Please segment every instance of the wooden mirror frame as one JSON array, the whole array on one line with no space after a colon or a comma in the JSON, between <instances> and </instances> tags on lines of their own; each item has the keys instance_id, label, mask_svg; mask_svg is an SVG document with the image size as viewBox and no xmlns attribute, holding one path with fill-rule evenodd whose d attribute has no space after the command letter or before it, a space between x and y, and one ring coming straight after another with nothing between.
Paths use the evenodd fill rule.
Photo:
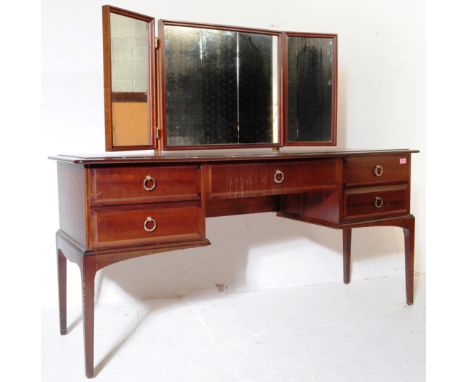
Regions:
<instances>
[{"instance_id":1,"label":"wooden mirror frame","mask_svg":"<svg viewBox=\"0 0 468 382\"><path fill-rule=\"evenodd\" d=\"M281 32L272 30L211 24L177 21L159 20L158 25L160 48L158 54L158 76L159 92L158 97L160 101L158 104L159 126L161 126L161 148L168 151L177 150L216 149L266 148L278 148L282 146L283 114L282 108L283 106L283 85L281 69L282 54L282 45ZM193 145L175 146L168 146L167 142L166 125L166 104L165 95L166 91L165 70L164 31L164 26L173 26L188 27L217 30L262 34L277 37L277 55L278 113L278 132L277 143L258 143L226 144Z\"/></svg>"},{"instance_id":2,"label":"wooden mirror frame","mask_svg":"<svg viewBox=\"0 0 468 382\"><path fill-rule=\"evenodd\" d=\"M180 150L266 148L278 149L282 147L293 146L337 146L337 98L338 74L337 65L338 59L337 34L319 33L286 32L263 29L178 21L158 20L159 40L159 46L155 47L155 18L105 4L102 8L103 26L105 124L105 135L106 151L147 150L165 151ZM166 88L165 73L164 29L166 25L263 34L277 37L278 97L278 143L216 144L204 145L167 146L166 131L165 92ZM148 34L148 96L150 145L114 146L113 141L112 114L112 88L111 55L110 13L113 13L143 21L149 23ZM288 37L333 38L332 94L331 141L288 141Z\"/></svg>"},{"instance_id":3,"label":"wooden mirror frame","mask_svg":"<svg viewBox=\"0 0 468 382\"><path fill-rule=\"evenodd\" d=\"M283 52L282 61L283 83L284 94L283 101L283 115L282 146L336 146L337 142L337 93L338 79L337 62L338 58L337 54L337 34L314 33L292 32L283 32ZM333 55L332 78L332 87L331 130L331 141L288 141L288 37L324 38L329 38L333 39Z\"/></svg>"},{"instance_id":4,"label":"wooden mirror frame","mask_svg":"<svg viewBox=\"0 0 468 382\"><path fill-rule=\"evenodd\" d=\"M155 39L155 23L154 18L127 10L107 5L102 7L103 37L103 54L104 76L104 91L105 113L105 141L106 151L144 150L157 148L156 125L157 118L156 111L156 72L155 47L154 43ZM111 58L111 42L110 19L111 13L147 22L149 26L148 31L148 83L147 100L149 113L148 118L150 138L150 144L146 145L114 146L113 138L112 115L112 81Z\"/></svg>"}]
</instances>

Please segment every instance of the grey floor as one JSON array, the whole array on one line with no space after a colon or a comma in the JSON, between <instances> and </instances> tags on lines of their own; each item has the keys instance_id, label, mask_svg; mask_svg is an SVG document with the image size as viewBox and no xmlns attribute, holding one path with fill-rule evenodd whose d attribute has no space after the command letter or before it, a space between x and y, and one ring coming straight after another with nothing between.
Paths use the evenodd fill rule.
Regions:
<instances>
[{"instance_id":1,"label":"grey floor","mask_svg":"<svg viewBox=\"0 0 468 382\"><path fill-rule=\"evenodd\" d=\"M96 305L95 320L95 345L96 381L218 382L308 382L312 381L327 382L384 382L425 381L425 278L420 276L416 278L416 295L413 307L404 304L404 281L401 276L374 280L354 281L348 285L333 283L306 287L265 290L256 292L210 295L196 295L178 299L148 300L109 306ZM79 309L69 309L69 335L59 336L57 310L43 310L42 329L43 340L42 349L43 381L84 381L82 322Z\"/></svg>"}]
</instances>

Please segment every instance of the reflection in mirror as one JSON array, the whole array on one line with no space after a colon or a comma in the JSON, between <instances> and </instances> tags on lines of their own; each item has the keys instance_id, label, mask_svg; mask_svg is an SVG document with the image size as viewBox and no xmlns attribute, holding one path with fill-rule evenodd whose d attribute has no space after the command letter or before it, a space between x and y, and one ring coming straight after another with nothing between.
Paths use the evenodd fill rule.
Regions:
<instances>
[{"instance_id":1,"label":"reflection in mirror","mask_svg":"<svg viewBox=\"0 0 468 382\"><path fill-rule=\"evenodd\" d=\"M164 25L166 142L168 146L219 145L228 144L270 144L278 142L278 107L277 36L254 33L170 25Z\"/></svg>"},{"instance_id":2,"label":"reflection in mirror","mask_svg":"<svg viewBox=\"0 0 468 382\"><path fill-rule=\"evenodd\" d=\"M288 142L301 141L331 142L333 138L333 92L334 80L333 76L334 58L334 37L317 37L287 36L288 52L288 98L287 119L288 125L287 136Z\"/></svg>"},{"instance_id":3,"label":"reflection in mirror","mask_svg":"<svg viewBox=\"0 0 468 382\"><path fill-rule=\"evenodd\" d=\"M117 14L111 12L110 17L111 64L112 137L113 146L127 146L150 145L152 139L150 117L149 86L149 22Z\"/></svg>"}]
</instances>

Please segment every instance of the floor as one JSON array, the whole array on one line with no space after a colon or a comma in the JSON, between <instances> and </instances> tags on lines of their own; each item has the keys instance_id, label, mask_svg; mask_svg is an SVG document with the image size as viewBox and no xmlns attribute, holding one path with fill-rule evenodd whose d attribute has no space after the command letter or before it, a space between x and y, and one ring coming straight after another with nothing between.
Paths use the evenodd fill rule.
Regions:
<instances>
[{"instance_id":1,"label":"floor","mask_svg":"<svg viewBox=\"0 0 468 382\"><path fill-rule=\"evenodd\" d=\"M416 281L415 305L409 307L404 304L404 281L401 277L356 281L348 285L333 283L298 288L276 289L245 293L221 293L217 295L198 295L177 299L139 301L118 306L96 306L95 327L95 347L96 381L209 382L343 382L410 382L425 381L425 277L419 276ZM69 309L69 335L59 336L57 310L43 310L42 380L46 382L59 381L85 381L84 372L81 312L77 309Z\"/></svg>"}]
</instances>

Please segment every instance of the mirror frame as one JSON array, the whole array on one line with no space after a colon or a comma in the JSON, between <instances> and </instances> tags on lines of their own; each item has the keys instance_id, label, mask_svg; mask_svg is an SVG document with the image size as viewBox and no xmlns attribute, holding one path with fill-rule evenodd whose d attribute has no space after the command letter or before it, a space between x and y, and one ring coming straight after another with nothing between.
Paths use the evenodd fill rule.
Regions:
<instances>
[{"instance_id":1,"label":"mirror frame","mask_svg":"<svg viewBox=\"0 0 468 382\"><path fill-rule=\"evenodd\" d=\"M156 79L155 40L155 23L154 18L127 10L107 5L103 5L102 10L103 40L104 89L105 115L105 141L106 151L144 150L157 148L156 125L157 116L156 113L156 93L155 89L157 85ZM112 114L112 88L111 43L110 17L111 13L147 22L149 26L148 31L148 87L147 98L149 113L148 127L151 138L151 143L146 145L114 146L113 141Z\"/></svg>"},{"instance_id":2,"label":"mirror frame","mask_svg":"<svg viewBox=\"0 0 468 382\"><path fill-rule=\"evenodd\" d=\"M163 20L159 20L158 25L159 39L161 43L158 55L158 77L159 81L158 86L159 93L158 96L159 100L158 104L159 126L161 126L161 143L162 149L167 151L176 150L216 149L231 149L254 148L278 148L282 146L283 117L283 87L281 63L283 54L282 49L282 32L264 29L251 28L189 22ZM166 110L165 93L166 89L165 72L164 30L164 26L177 26L219 30L263 34L277 37L277 55L278 111L278 143L272 143L214 144L206 145L167 146L166 123Z\"/></svg>"},{"instance_id":3,"label":"mirror frame","mask_svg":"<svg viewBox=\"0 0 468 382\"><path fill-rule=\"evenodd\" d=\"M289 32L283 32L283 54L282 58L283 84L284 93L283 102L283 121L282 142L283 146L336 146L337 142L337 101L338 79L338 72L337 67L338 55L337 48L338 38L337 34L317 33ZM332 106L331 111L332 115L331 122L331 141L288 141L288 37L324 38L329 38L333 39L333 52L332 83Z\"/></svg>"}]
</instances>

